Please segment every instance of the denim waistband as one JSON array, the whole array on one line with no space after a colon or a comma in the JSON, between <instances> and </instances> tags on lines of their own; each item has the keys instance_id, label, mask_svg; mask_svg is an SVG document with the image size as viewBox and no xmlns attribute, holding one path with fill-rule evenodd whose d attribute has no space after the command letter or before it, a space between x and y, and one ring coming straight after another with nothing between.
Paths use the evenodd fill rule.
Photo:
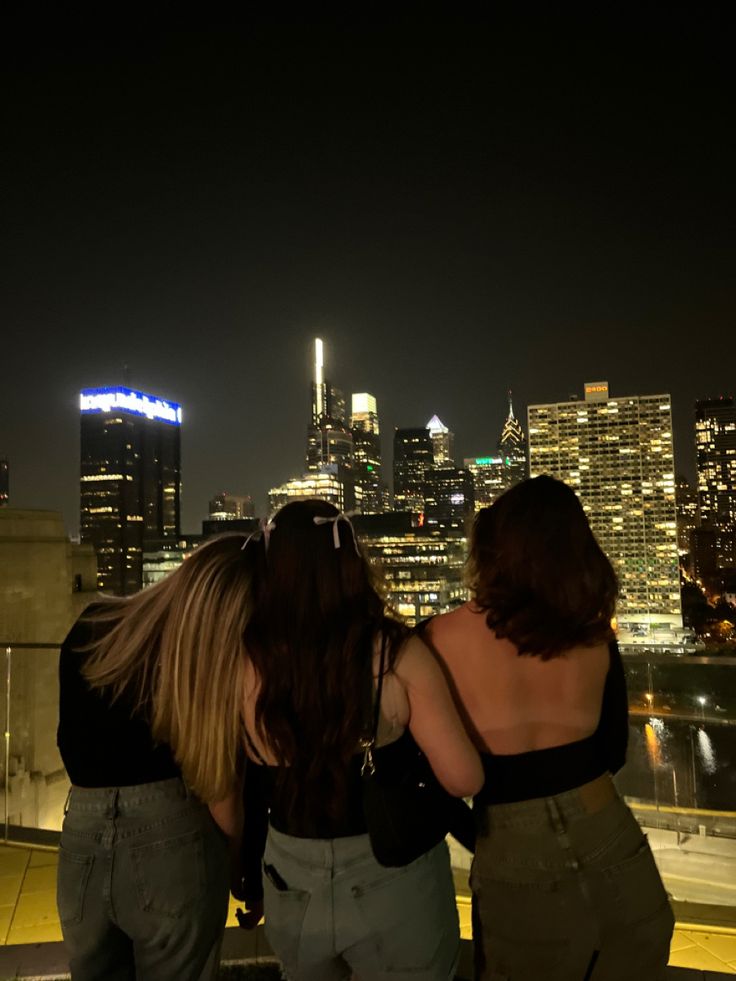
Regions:
<instances>
[{"instance_id":1,"label":"denim waistband","mask_svg":"<svg viewBox=\"0 0 736 981\"><path fill-rule=\"evenodd\" d=\"M610 776L606 774L582 786L547 798L538 798L512 803L487 805L482 808L481 833L484 825L488 828L517 828L527 830L546 827L561 821L567 824L598 812L608 805L620 799Z\"/></svg>"},{"instance_id":2,"label":"denim waistband","mask_svg":"<svg viewBox=\"0 0 736 981\"><path fill-rule=\"evenodd\" d=\"M133 816L147 813L177 800L183 801L192 796L183 781L179 777L143 784L118 787L84 788L72 785L67 801L66 812L71 812L107 815Z\"/></svg>"},{"instance_id":3,"label":"denim waistband","mask_svg":"<svg viewBox=\"0 0 736 981\"><path fill-rule=\"evenodd\" d=\"M269 826L269 841L271 846L294 862L308 868L330 870L343 869L355 864L363 862L373 855L368 834L328 839L301 838L283 833Z\"/></svg>"}]
</instances>

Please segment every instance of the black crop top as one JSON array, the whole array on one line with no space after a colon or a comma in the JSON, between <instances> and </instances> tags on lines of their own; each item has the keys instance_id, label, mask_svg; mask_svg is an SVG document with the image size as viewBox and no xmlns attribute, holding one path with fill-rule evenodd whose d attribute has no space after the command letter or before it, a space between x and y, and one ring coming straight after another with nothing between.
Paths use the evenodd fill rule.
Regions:
<instances>
[{"instance_id":1,"label":"black crop top","mask_svg":"<svg viewBox=\"0 0 736 981\"><path fill-rule=\"evenodd\" d=\"M260 762L260 755L246 735L249 757L246 763L244 790L244 824L241 857L242 872L246 900L251 902L262 898L262 859L269 823L277 830L295 837L329 839L364 834L367 830L362 805L362 792L360 770L364 755L358 754L351 760L346 776L346 794L344 807L340 815L332 817L320 806L321 800L307 800L308 789L293 784L290 768ZM405 734L397 740L373 751L376 764L381 770L394 772L403 765L408 741Z\"/></svg>"},{"instance_id":2,"label":"black crop top","mask_svg":"<svg viewBox=\"0 0 736 981\"><path fill-rule=\"evenodd\" d=\"M307 800L308 790L292 783L290 768L253 762L252 756L258 755L251 741L247 740L250 757L247 762L244 789L244 812L245 820L242 855L242 868L246 897L252 901L262 896L261 861L269 822L277 831L296 837L329 839L365 834L367 829L363 808L363 790L360 772L363 760L363 753L354 755L347 772L345 805L340 816L332 817L320 807L321 799ZM400 738L373 751L376 767L387 781L398 780L413 767L417 749L408 729ZM449 831L470 850L474 847L475 831L472 813L462 799L450 798L448 816Z\"/></svg>"},{"instance_id":3,"label":"black crop top","mask_svg":"<svg viewBox=\"0 0 736 981\"><path fill-rule=\"evenodd\" d=\"M141 715L132 716L130 701L123 696L113 703L108 690L91 688L80 671L86 655L77 649L93 640L100 628L88 620L80 617L62 645L59 664L60 699L57 743L70 780L75 785L88 788L138 785L180 776L180 771L168 746L154 744L147 720Z\"/></svg>"},{"instance_id":4,"label":"black crop top","mask_svg":"<svg viewBox=\"0 0 736 981\"><path fill-rule=\"evenodd\" d=\"M354 755L346 771L345 803L339 815L331 816L319 798L312 800L313 789L301 786L292 778L292 770L288 767L258 763L249 760L247 765L252 774L249 781L252 788L258 787L269 813L270 824L278 831L296 837L328 839L364 834L367 830L363 810L360 770L363 762L363 754ZM377 768L390 779L407 771L416 746L406 729L400 738L373 751ZM254 756L254 747L249 743L249 753ZM251 803L246 794L245 805ZM261 770L257 776L253 770Z\"/></svg>"},{"instance_id":5,"label":"black crop top","mask_svg":"<svg viewBox=\"0 0 736 981\"><path fill-rule=\"evenodd\" d=\"M498 755L488 752L481 754L486 778L484 786L475 799L476 804L509 803L550 796L581 786L606 772L617 773L625 763L628 738L628 702L624 669L617 643L613 641L609 646L610 663L605 682L600 719L596 731L587 738L561 746L512 755Z\"/></svg>"}]
</instances>

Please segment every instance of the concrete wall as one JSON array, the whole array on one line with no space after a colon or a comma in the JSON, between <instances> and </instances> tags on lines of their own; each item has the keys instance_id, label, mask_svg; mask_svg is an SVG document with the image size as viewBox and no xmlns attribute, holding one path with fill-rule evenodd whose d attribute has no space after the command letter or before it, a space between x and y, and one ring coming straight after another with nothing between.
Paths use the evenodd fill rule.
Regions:
<instances>
[{"instance_id":1,"label":"concrete wall","mask_svg":"<svg viewBox=\"0 0 736 981\"><path fill-rule=\"evenodd\" d=\"M58 718L58 649L14 649L14 643L60 644L82 609L94 598L96 587L96 558L92 547L77 545L68 540L61 517L57 512L4 509L0 510L0 643L0 715L5 725L7 646L11 647L9 807L12 822L44 827L58 827L68 784L56 746L56 730ZM0 756L0 819L4 808L5 764Z\"/></svg>"}]
</instances>

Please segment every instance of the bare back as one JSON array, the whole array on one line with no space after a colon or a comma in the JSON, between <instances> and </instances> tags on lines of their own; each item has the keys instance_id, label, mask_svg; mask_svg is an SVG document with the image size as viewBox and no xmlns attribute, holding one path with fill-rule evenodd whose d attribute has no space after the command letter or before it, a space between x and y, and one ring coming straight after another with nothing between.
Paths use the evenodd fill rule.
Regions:
<instances>
[{"instance_id":1,"label":"bare back","mask_svg":"<svg viewBox=\"0 0 736 981\"><path fill-rule=\"evenodd\" d=\"M609 666L609 652L606 643L587 648L575 648L547 661L531 656L519 656L516 646L508 640L498 638L487 626L484 613L471 602L450 613L435 618L428 624L428 638L446 667L467 726L478 749L500 755L516 754L563 745L589 737L599 724L605 681Z\"/></svg>"}]
</instances>

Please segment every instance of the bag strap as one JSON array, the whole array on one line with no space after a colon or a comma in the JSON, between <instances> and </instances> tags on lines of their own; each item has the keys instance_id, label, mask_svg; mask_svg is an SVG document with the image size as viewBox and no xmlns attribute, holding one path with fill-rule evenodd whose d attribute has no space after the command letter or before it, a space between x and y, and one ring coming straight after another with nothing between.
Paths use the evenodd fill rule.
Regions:
<instances>
[{"instance_id":1,"label":"bag strap","mask_svg":"<svg viewBox=\"0 0 736 981\"><path fill-rule=\"evenodd\" d=\"M377 737L379 721L384 671L385 667L386 639L384 633L381 640L381 650L379 666L379 673L375 696L372 732L372 741L374 745Z\"/></svg>"},{"instance_id":2,"label":"bag strap","mask_svg":"<svg viewBox=\"0 0 736 981\"><path fill-rule=\"evenodd\" d=\"M371 731L368 737L361 741L361 745L364 750L364 757L361 769L361 776L375 774L375 764L373 758L373 750L376 744L380 714L381 701L386 654L386 636L382 633L379 672L375 695L373 701L373 714ZM370 688L372 692L373 684L372 659L371 657Z\"/></svg>"}]
</instances>

